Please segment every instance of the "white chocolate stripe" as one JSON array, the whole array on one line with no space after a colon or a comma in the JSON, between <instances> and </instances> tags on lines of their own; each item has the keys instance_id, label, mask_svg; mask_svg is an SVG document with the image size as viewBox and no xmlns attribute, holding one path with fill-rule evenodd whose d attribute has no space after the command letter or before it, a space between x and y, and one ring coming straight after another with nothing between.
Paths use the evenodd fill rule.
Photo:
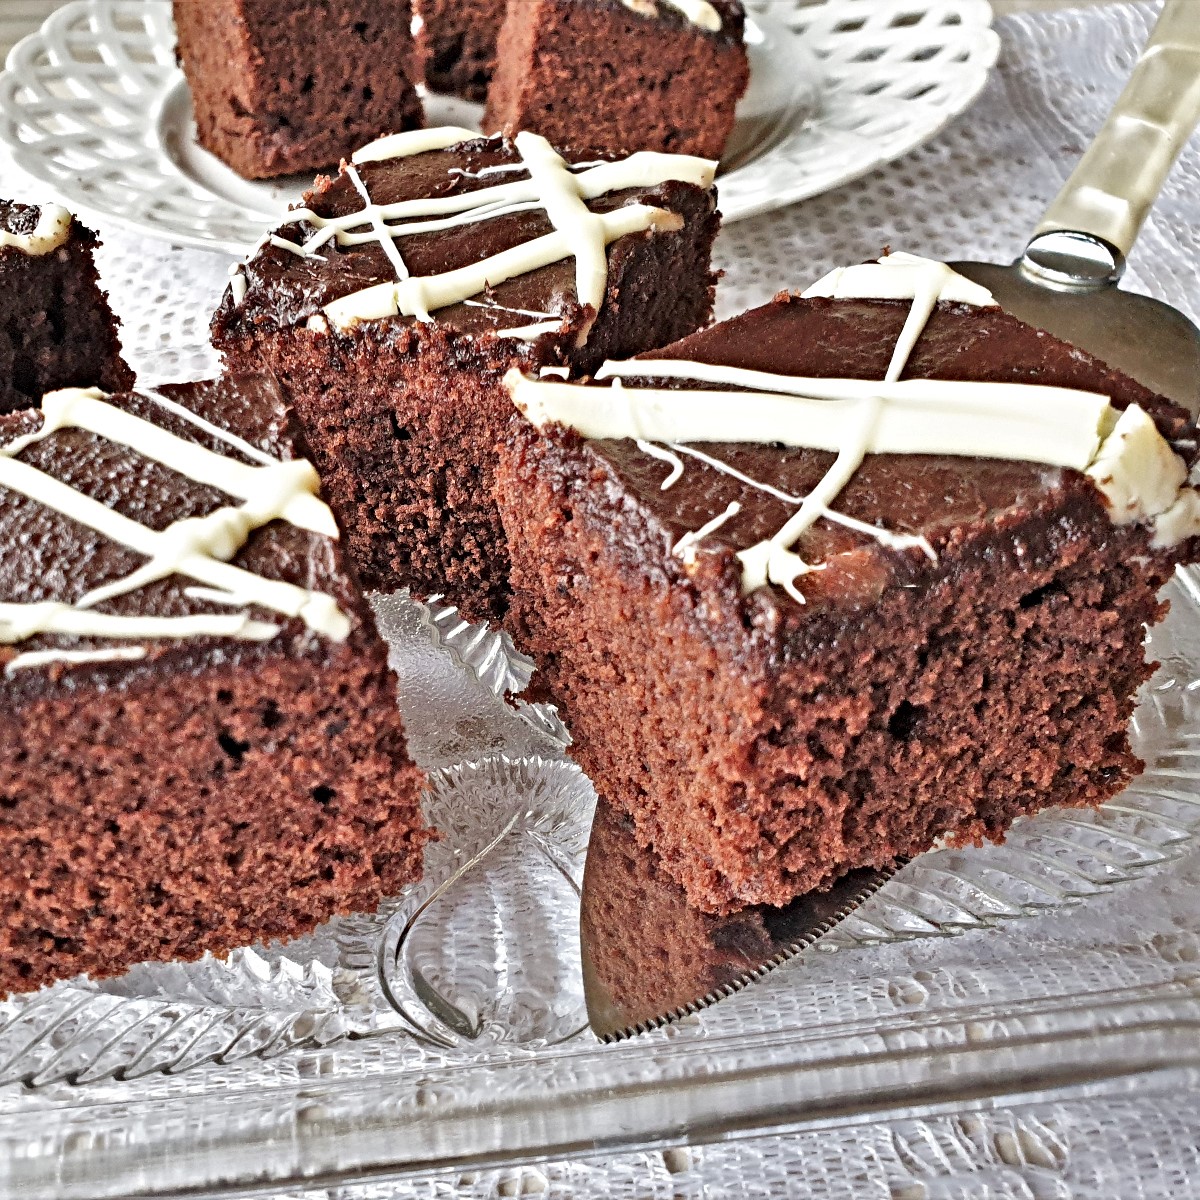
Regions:
<instances>
[{"instance_id":1,"label":"white chocolate stripe","mask_svg":"<svg viewBox=\"0 0 1200 1200\"><path fill-rule=\"evenodd\" d=\"M542 207L540 194L531 179L525 179L444 197L420 198L380 205L330 218L322 217L306 208L294 209L285 215L281 224L308 223L321 233L304 244L308 252L334 237L343 245L348 230L372 224L376 215L385 219L445 217L456 214L470 214L467 220L471 221L504 214L489 211L519 205L533 209ZM583 199L592 200L613 191L656 186L671 181L687 182L706 188L711 186L715 173L716 162L691 156L642 151L621 160L605 163L572 176ZM432 231L438 226L417 224L388 228L393 235Z\"/></svg>"},{"instance_id":2,"label":"white chocolate stripe","mask_svg":"<svg viewBox=\"0 0 1200 1200\"><path fill-rule=\"evenodd\" d=\"M5 664L5 673L10 676L18 671L32 669L58 662L70 665L119 661L137 661L147 656L145 647L114 647L92 650L77 650L55 649L25 652L17 655Z\"/></svg>"},{"instance_id":3,"label":"white chocolate stripe","mask_svg":"<svg viewBox=\"0 0 1200 1200\"><path fill-rule=\"evenodd\" d=\"M299 257L306 257L308 256L303 247L296 244L275 234L271 234L266 240L266 244L285 250L294 254Z\"/></svg>"},{"instance_id":4,"label":"white chocolate stripe","mask_svg":"<svg viewBox=\"0 0 1200 1200\"><path fill-rule=\"evenodd\" d=\"M352 155L352 162L356 164L413 156L433 151L446 149L461 142L475 140L482 136L479 132L461 127L443 126L388 135L374 141L361 148Z\"/></svg>"},{"instance_id":5,"label":"white chocolate stripe","mask_svg":"<svg viewBox=\"0 0 1200 1200\"><path fill-rule=\"evenodd\" d=\"M545 334L555 332L561 329L562 323L561 319L557 318L553 320L509 328L495 330L495 336L531 341Z\"/></svg>"},{"instance_id":6,"label":"white chocolate stripe","mask_svg":"<svg viewBox=\"0 0 1200 1200\"><path fill-rule=\"evenodd\" d=\"M29 604L0 603L0 644L14 644L40 633L122 639L183 638L194 637L229 637L256 641L267 640L279 633L279 627L273 624L252 620L244 615L209 614L205 613L162 617L116 614L84 610L59 602L48 601Z\"/></svg>"},{"instance_id":7,"label":"white chocolate stripe","mask_svg":"<svg viewBox=\"0 0 1200 1200\"><path fill-rule=\"evenodd\" d=\"M669 465L671 469L660 485L660 490L666 491L683 475L685 467L683 462L673 450L663 449L643 439L637 439L636 444L642 452Z\"/></svg>"},{"instance_id":8,"label":"white chocolate stripe","mask_svg":"<svg viewBox=\"0 0 1200 1200\"><path fill-rule=\"evenodd\" d=\"M486 209L472 210L441 218L384 226L391 238L442 231L501 217L537 210L541 207L535 202L490 206ZM362 222L357 221L352 225L340 227L332 223L319 228L319 232L300 246L288 243L301 257L314 257L320 248L336 237L338 244L344 246L363 245L378 239L378 229L373 221L371 230L359 233L349 232ZM360 211L355 217L362 216Z\"/></svg>"},{"instance_id":9,"label":"white chocolate stripe","mask_svg":"<svg viewBox=\"0 0 1200 1200\"><path fill-rule=\"evenodd\" d=\"M153 389L142 387L136 392L140 397L148 399L168 412L214 438L237 450L244 455L264 465L271 465L279 461L239 436L210 422L184 406L175 402Z\"/></svg>"},{"instance_id":10,"label":"white chocolate stripe","mask_svg":"<svg viewBox=\"0 0 1200 1200\"><path fill-rule=\"evenodd\" d=\"M31 256L42 256L62 246L67 240L73 219L69 211L57 205L41 205L37 222L33 231L27 234L19 234L0 229L0 248L14 247Z\"/></svg>"},{"instance_id":11,"label":"white chocolate stripe","mask_svg":"<svg viewBox=\"0 0 1200 1200\"><path fill-rule=\"evenodd\" d=\"M978 383L966 385L949 381L917 379L865 386L863 394L831 400L779 393L615 387L601 391L575 384L528 379L513 369L504 379L515 404L539 429L556 422L595 439L640 439L665 443L720 442L759 444L779 443L837 453L853 440L862 420L862 405L876 399L883 401L881 416L866 441L864 453L919 453L1009 459L1084 469L1092 462L1112 411L1107 398L1093 393L1022 384ZM860 381L838 381L849 386Z\"/></svg>"},{"instance_id":12,"label":"white chocolate stripe","mask_svg":"<svg viewBox=\"0 0 1200 1200\"><path fill-rule=\"evenodd\" d=\"M777 581L800 603L805 603L805 598L795 586L795 579L811 570L809 564L789 549L808 528L829 511L829 507L849 482L872 447L884 412L884 401L877 396L855 403L848 444L840 445L836 458L817 485L805 498L799 509L772 538L737 554L743 566L743 585L748 591Z\"/></svg>"},{"instance_id":13,"label":"white chocolate stripe","mask_svg":"<svg viewBox=\"0 0 1200 1200\"><path fill-rule=\"evenodd\" d=\"M555 314L547 312L516 308L491 302L468 299L463 302L467 306L482 308L496 312L525 316L540 320L554 319Z\"/></svg>"},{"instance_id":14,"label":"white chocolate stripe","mask_svg":"<svg viewBox=\"0 0 1200 1200\"><path fill-rule=\"evenodd\" d=\"M576 294L580 303L590 305L597 313L603 302L607 277L606 249L609 239L604 217L592 212L581 197L580 177L570 172L564 159L554 151L544 138L522 132L516 135L515 145L529 172L530 180L538 190L547 217L556 230L573 246L576 268Z\"/></svg>"},{"instance_id":15,"label":"white chocolate stripe","mask_svg":"<svg viewBox=\"0 0 1200 1200\"><path fill-rule=\"evenodd\" d=\"M786 503L794 505L802 504L804 498L789 493L747 475L721 460L681 443L670 443L671 450L686 455L704 463L714 469ZM639 442L639 447L650 444ZM681 473L684 465L679 463Z\"/></svg>"},{"instance_id":16,"label":"white chocolate stripe","mask_svg":"<svg viewBox=\"0 0 1200 1200\"><path fill-rule=\"evenodd\" d=\"M409 278L410 272L396 244L396 240L392 235L378 209L374 204L358 172L352 164L346 167L346 174L364 201L364 212L370 211L374 236L383 249L399 279L403 280Z\"/></svg>"},{"instance_id":17,"label":"white chocolate stripe","mask_svg":"<svg viewBox=\"0 0 1200 1200\"><path fill-rule=\"evenodd\" d=\"M672 548L672 553L687 563L694 561L695 555L695 548L704 538L717 530L741 511L740 502L734 501L728 504L725 510L698 529L683 535Z\"/></svg>"},{"instance_id":18,"label":"white chocolate stripe","mask_svg":"<svg viewBox=\"0 0 1200 1200\"><path fill-rule=\"evenodd\" d=\"M936 556L927 539L921 536L894 533L886 529L849 517L830 508L823 508L820 515L830 521L871 537L888 548L895 549L919 548L929 559L936 560ZM753 488L791 505L801 505L805 498L791 494L747 475L721 460L680 443L670 443L671 450L695 459ZM638 446L657 458L653 444L639 441ZM684 465L677 459L680 475Z\"/></svg>"},{"instance_id":19,"label":"white chocolate stripe","mask_svg":"<svg viewBox=\"0 0 1200 1200\"><path fill-rule=\"evenodd\" d=\"M214 556L232 556L252 530L278 518L267 510L221 508L204 517L183 519L159 532L148 528L37 469L12 458L0 457L0 485L34 500L152 560L134 575L89 593L75 607L84 608L153 580L177 573L231 593L252 604L304 620L307 625L335 640L345 639L350 625L332 597L248 572Z\"/></svg>"},{"instance_id":20,"label":"white chocolate stripe","mask_svg":"<svg viewBox=\"0 0 1200 1200\"><path fill-rule=\"evenodd\" d=\"M536 318L531 324L509 328L496 328L495 336L532 340L546 333L555 332L561 328L562 319L553 314L512 308L506 306L467 299L463 303L469 306L476 307L498 313L508 313Z\"/></svg>"},{"instance_id":21,"label":"white chocolate stripe","mask_svg":"<svg viewBox=\"0 0 1200 1200\"><path fill-rule=\"evenodd\" d=\"M977 307L995 306L996 301L987 289L952 270L947 264L898 251L877 261L833 270L802 293L803 298L826 297L840 299L897 299L912 300L930 290L934 291L938 300L968 304Z\"/></svg>"}]
</instances>

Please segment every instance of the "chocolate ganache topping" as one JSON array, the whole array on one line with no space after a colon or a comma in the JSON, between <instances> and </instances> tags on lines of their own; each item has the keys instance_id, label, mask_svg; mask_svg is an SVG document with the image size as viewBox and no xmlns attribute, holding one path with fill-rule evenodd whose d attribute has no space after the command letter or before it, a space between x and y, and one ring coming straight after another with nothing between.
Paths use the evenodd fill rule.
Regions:
<instances>
[{"instance_id":1,"label":"chocolate ganache topping","mask_svg":"<svg viewBox=\"0 0 1200 1200\"><path fill-rule=\"evenodd\" d=\"M283 326L305 323L319 331L346 331L361 323L390 318L428 322L434 317L460 330L530 340L557 330L581 309L596 314L605 299L608 244L625 235L678 228L683 220L673 207L674 190L683 184L709 189L717 164L691 156L641 152L623 159L570 164L540 136L521 132L514 139L482 138L468 130L450 127L390 135L361 149L336 179L324 182L232 275L229 301L252 321Z\"/></svg>"},{"instance_id":2,"label":"chocolate ganache topping","mask_svg":"<svg viewBox=\"0 0 1200 1200\"><path fill-rule=\"evenodd\" d=\"M931 558L936 555L918 520L904 520L903 467L894 466L893 456L918 456L934 472L937 459L973 459L970 481L948 470L944 497L950 512L971 498L960 493L964 482L982 499L1036 486L1040 478L1003 469L1007 462L1071 470L1083 474L1103 497L1113 523L1143 522L1152 528L1152 547L1169 547L1200 533L1200 495L1188 483L1188 465L1139 402L1118 407L1101 392L1014 379L1010 370L990 379L902 377L938 305L993 306L991 294L937 262L895 253L871 264L835 271L803 295L809 299L909 302L881 379L828 376L814 377L742 367L731 361L697 361L656 358L604 364L596 380L613 380L600 400L594 387L529 379L513 370L506 381L514 402L536 426L564 425L608 449L613 441L632 442L644 457L670 468L659 489L675 488L691 461L728 476L774 503L759 506L737 549L745 592L775 584L801 604L806 599L798 580L825 565L838 542L816 543L805 558L794 547L821 522L896 551L914 549ZM676 540L671 551L690 566L707 540L735 526L746 502L733 499ZM866 493L891 493L900 502L870 510L860 486L848 511L837 501L866 474ZM779 469L763 477L763 447L778 447ZM879 523L891 508L900 511L899 529ZM788 455L788 447L824 452L821 457ZM776 526L764 529L764 514L772 512ZM753 466L744 463L748 446L753 446Z\"/></svg>"},{"instance_id":3,"label":"chocolate ganache topping","mask_svg":"<svg viewBox=\"0 0 1200 1200\"><path fill-rule=\"evenodd\" d=\"M206 401L219 389L230 403L262 401L253 380L238 384L198 385L111 397L95 389L64 389L44 396L38 425L33 414L7 418L8 440L0 445L0 491L5 492L2 519L7 539L5 592L0 602L0 645L32 644L5 661L6 675L51 663L106 662L144 658L154 644L195 639L262 643L276 638L290 619L330 642L345 641L353 627L341 597L325 592L313 576L323 556L313 553L320 541L339 537L333 516L318 494L316 471L304 458L276 457L179 400ZM34 542L48 548L26 569L26 550ZM277 531L261 542L253 535L269 526Z\"/></svg>"}]
</instances>

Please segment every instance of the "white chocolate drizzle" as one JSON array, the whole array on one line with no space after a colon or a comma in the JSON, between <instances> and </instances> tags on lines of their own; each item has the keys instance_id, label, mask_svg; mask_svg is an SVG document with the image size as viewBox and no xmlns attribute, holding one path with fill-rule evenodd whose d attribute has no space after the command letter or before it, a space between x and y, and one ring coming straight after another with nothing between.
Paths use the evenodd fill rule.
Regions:
<instances>
[{"instance_id":1,"label":"white chocolate drizzle","mask_svg":"<svg viewBox=\"0 0 1200 1200\"><path fill-rule=\"evenodd\" d=\"M550 321L538 322L496 330L495 336L531 341L547 333L556 332L561 328L562 322L558 317Z\"/></svg>"},{"instance_id":2,"label":"white chocolate drizzle","mask_svg":"<svg viewBox=\"0 0 1200 1200\"><path fill-rule=\"evenodd\" d=\"M710 32L718 32L722 27L722 22L719 12L706 0L660 0L665 4L682 14L688 21ZM659 14L656 0L621 0L624 6L640 15L655 17Z\"/></svg>"},{"instance_id":3,"label":"white chocolate drizzle","mask_svg":"<svg viewBox=\"0 0 1200 1200\"><path fill-rule=\"evenodd\" d=\"M464 127L441 126L388 135L377 139L356 151L352 156L352 162L356 164L408 157L449 148L462 142L478 139L481 135Z\"/></svg>"},{"instance_id":4,"label":"white chocolate drizzle","mask_svg":"<svg viewBox=\"0 0 1200 1200\"><path fill-rule=\"evenodd\" d=\"M912 299L933 291L938 300L962 303L978 307L994 306L996 302L987 289L955 272L945 263L902 252L894 252L875 262L834 269L803 292L803 298L825 297L840 299Z\"/></svg>"},{"instance_id":5,"label":"white chocolate drizzle","mask_svg":"<svg viewBox=\"0 0 1200 1200\"><path fill-rule=\"evenodd\" d=\"M918 548L931 560L936 561L936 555L927 539L920 535L898 534L845 515L827 507L822 507L821 516L831 522L871 537L889 549L900 550L911 548ZM744 473L721 460L681 443L670 443L670 450L705 463L708 466L774 498L791 505L803 505L805 497L793 495ZM676 479L669 477L662 486L664 491ZM639 447L651 445L638 441Z\"/></svg>"},{"instance_id":6,"label":"white chocolate drizzle","mask_svg":"<svg viewBox=\"0 0 1200 1200\"><path fill-rule=\"evenodd\" d=\"M428 323L434 310L463 302L500 283L573 256L576 263L576 291L579 303L598 313L607 292L607 244L630 233L678 230L683 220L677 213L644 204L628 204L606 213L593 213L586 203L616 190L654 187L673 180L709 188L717 166L712 160L644 151L614 162L601 162L581 170L558 155L543 137L523 131L514 139L520 161L501 165L528 176L469 192L376 205L355 166L439 150L480 135L454 127L398 134L383 138L357 151L345 173L363 200L363 209L335 217L322 217L306 207L290 211L283 225L306 224L314 230L301 244L272 236L270 243L284 242L290 251L311 258L332 240L342 247L377 242L387 256L397 279L358 290L325 305L323 311L334 328L346 330L361 322L406 315ZM457 269L429 276L412 276L396 243L399 238L436 232L539 209L545 213L554 231ZM561 318L546 313L544 321L497 331L497 335L529 340L561 328ZM234 287L234 304L245 289Z\"/></svg>"},{"instance_id":7,"label":"white chocolate drizzle","mask_svg":"<svg viewBox=\"0 0 1200 1200\"><path fill-rule=\"evenodd\" d=\"M869 453L954 455L1033 462L1084 471L1106 498L1114 524L1140 521L1154 525L1154 546L1169 546L1200 533L1200 495L1186 486L1186 466L1137 404L1118 414L1106 396L1078 390L1023 384L899 378L938 301L982 306L994 303L990 293L939 263L909 255L890 255L875 263L834 271L803 295L911 300L911 306L883 381L805 378L688 361L650 360L604 364L595 378L614 380L602 403L583 385L536 381L510 370L505 382L516 406L539 428L558 423L596 439L635 439L645 453L664 458L652 444L657 441L799 508L773 537L739 551L745 592L771 583L804 602L795 580L815 568L790 549L806 530L823 518L859 531L894 549L916 548L933 558L933 550L925 538L897 533L838 514L831 506ZM835 453L835 460L809 495L796 498L685 445L696 441L791 445ZM684 380L725 386L723 391L621 386L624 378ZM697 530L688 548L729 520L728 513ZM673 467L664 488L679 478Z\"/></svg>"},{"instance_id":8,"label":"white chocolate drizzle","mask_svg":"<svg viewBox=\"0 0 1200 1200\"><path fill-rule=\"evenodd\" d=\"M94 588L74 602L0 603L0 644L15 644L39 634L138 640L213 637L264 642L279 633L281 626L252 619L248 613L200 613L176 616L125 615L98 611L97 605L173 575L188 577L205 586L184 590L192 598L243 608L253 606L300 619L313 631L338 642L348 637L351 622L332 596L259 575L231 564L252 531L277 520L335 539L339 535L331 513L319 497L316 471L306 460L277 460L156 392L146 393L146 398L255 460L253 465L217 453L116 406L96 389L64 389L44 396L41 428L0 447L0 486L27 497L145 557L148 561L130 574ZM193 481L240 499L242 504L219 507L203 517L181 518L160 531L141 524L16 457L30 446L64 429L81 429L118 444ZM10 671L50 661L100 661L105 649L71 652L57 649L16 656L5 668ZM132 658L127 646L109 658Z\"/></svg>"},{"instance_id":9,"label":"white chocolate drizzle","mask_svg":"<svg viewBox=\"0 0 1200 1200\"><path fill-rule=\"evenodd\" d=\"M496 330L496 336L521 338L530 341L544 333L559 331L562 324L562 319L552 314L528 310L510 308L499 304L476 301L468 299L463 304L496 312L504 312L536 318L531 324Z\"/></svg>"},{"instance_id":10,"label":"white chocolate drizzle","mask_svg":"<svg viewBox=\"0 0 1200 1200\"><path fill-rule=\"evenodd\" d=\"M11 659L5 666L6 675L59 662L69 665L98 662L135 661L146 657L145 647L113 647L94 650L78 650L56 649L24 652Z\"/></svg>"},{"instance_id":11,"label":"white chocolate drizzle","mask_svg":"<svg viewBox=\"0 0 1200 1200\"><path fill-rule=\"evenodd\" d=\"M715 532L741 511L741 503L734 501L728 504L725 510L696 530L683 535L672 548L672 553L689 565L695 561L697 547L704 538Z\"/></svg>"},{"instance_id":12,"label":"white chocolate drizzle","mask_svg":"<svg viewBox=\"0 0 1200 1200\"><path fill-rule=\"evenodd\" d=\"M0 248L14 247L31 256L41 256L56 250L67 241L73 219L70 212L58 205L48 204L41 206L34 230L26 234L19 234L0 229Z\"/></svg>"},{"instance_id":13,"label":"white chocolate drizzle","mask_svg":"<svg viewBox=\"0 0 1200 1200\"><path fill-rule=\"evenodd\" d=\"M186 407L171 400L152 388L142 387L137 393L140 397L151 401L158 406L213 438L228 445L247 457L264 465L274 465L277 460L239 436L210 422Z\"/></svg>"},{"instance_id":14,"label":"white chocolate drizzle","mask_svg":"<svg viewBox=\"0 0 1200 1200\"><path fill-rule=\"evenodd\" d=\"M683 462L672 449L663 449L643 439L637 439L636 444L641 451L649 456L667 463L671 469L660 485L660 490L667 491L683 475L685 467Z\"/></svg>"}]
</instances>

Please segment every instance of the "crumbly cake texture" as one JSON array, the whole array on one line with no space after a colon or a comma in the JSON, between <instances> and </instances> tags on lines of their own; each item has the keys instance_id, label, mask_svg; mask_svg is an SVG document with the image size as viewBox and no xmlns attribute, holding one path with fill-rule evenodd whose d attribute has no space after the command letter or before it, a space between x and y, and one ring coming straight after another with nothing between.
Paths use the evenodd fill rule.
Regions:
<instances>
[{"instance_id":1,"label":"crumbly cake texture","mask_svg":"<svg viewBox=\"0 0 1200 1200\"><path fill-rule=\"evenodd\" d=\"M35 412L0 417L0 544L4 545L0 610L0 739L0 996L78 974L113 975L142 960L183 959L306 932L335 913L368 910L418 876L425 833L417 801L422 778L407 754L386 654L323 504L275 384L249 377L123 395L65 392L66 410L43 406L56 431L25 446L13 440L44 428ZM141 567L142 578L113 585Z\"/></svg>"},{"instance_id":2,"label":"crumbly cake texture","mask_svg":"<svg viewBox=\"0 0 1200 1200\"><path fill-rule=\"evenodd\" d=\"M98 238L65 210L53 205L35 206L0 200L0 414L36 405L45 391L60 387L78 385L118 389L132 386L134 376L121 358L117 322L99 285L93 254Z\"/></svg>"},{"instance_id":3,"label":"crumbly cake texture","mask_svg":"<svg viewBox=\"0 0 1200 1200\"><path fill-rule=\"evenodd\" d=\"M370 138L423 125L423 110L413 84L420 79L420 66L411 31L411 0L176 0L173 7L178 39L177 56L191 88L199 143L245 178L267 178L329 167Z\"/></svg>"},{"instance_id":4,"label":"crumbly cake texture","mask_svg":"<svg viewBox=\"0 0 1200 1200\"><path fill-rule=\"evenodd\" d=\"M924 851L946 832L959 842L1001 837L1014 818L1052 805L1093 806L1116 794L1141 768L1126 736L1136 689L1151 673L1143 652L1144 629L1165 614L1157 594L1177 564L1200 554L1195 536L1163 548L1153 525L1116 522L1096 482L1079 471L1017 461L922 454L868 454L836 499L837 514L860 527L821 518L800 535L793 549L815 569L794 579L802 605L781 585L745 587L754 544L773 537L828 472L833 453L767 444L699 442L688 446L587 439L563 427L518 425L501 453L496 491L511 550L514 600L506 621L519 647L536 657L549 692L563 707L579 762L699 907L721 913L752 903L781 904L858 866L878 866ZM650 356L799 376L881 380L911 310L909 301L784 297ZM1186 462L1195 455L1195 434L1183 411L1081 352L992 308L942 302L934 310L907 361L904 379L1037 383L1102 392L1117 410L1140 404ZM626 386L710 387L693 381L625 380Z\"/></svg>"},{"instance_id":5,"label":"crumbly cake texture","mask_svg":"<svg viewBox=\"0 0 1200 1200\"><path fill-rule=\"evenodd\" d=\"M433 91L458 95L473 101L484 102L495 65L496 45L506 6L505 0L415 0L415 8L421 26L418 38L424 49L426 85Z\"/></svg>"},{"instance_id":6,"label":"crumbly cake texture","mask_svg":"<svg viewBox=\"0 0 1200 1200\"><path fill-rule=\"evenodd\" d=\"M389 592L408 585L416 595L446 594L473 619L495 619L507 604L508 566L502 528L491 492L495 445L514 413L501 379L509 368L587 373L603 361L662 345L709 322L715 281L708 260L718 224L710 165L670 155L572 172L541 139L477 139L425 152L360 162L319 183L299 215L244 265L214 317L213 340L235 369L262 363L276 373L289 395L365 585ZM572 188L599 169L618 185L586 201L557 198L552 222L539 189ZM436 305L426 321L411 313L464 269L477 278L450 294L462 300ZM534 267L526 261L497 275L496 257L542 247L558 230L560 243ZM578 229L579 221L626 222L630 232L598 242L596 228ZM414 230L381 244L373 217ZM438 230L437 206L463 210L460 222ZM512 196L516 187L526 199L486 211L466 207ZM597 294L580 303L580 262ZM540 183L532 184L521 153L537 158ZM305 253L299 247L336 229L339 235ZM362 305L382 302L373 319L355 319ZM636 176L653 182L623 187ZM360 186L373 202L366 212Z\"/></svg>"},{"instance_id":7,"label":"crumbly cake texture","mask_svg":"<svg viewBox=\"0 0 1200 1200\"><path fill-rule=\"evenodd\" d=\"M743 40L745 14L738 0L712 0L718 28L708 29L665 0L629 4L618 0L510 0L498 40L496 58L483 124L488 131L526 129L541 133L554 143L597 154L628 153L642 148L720 158L734 123L736 106L749 84L749 64Z\"/></svg>"}]
</instances>

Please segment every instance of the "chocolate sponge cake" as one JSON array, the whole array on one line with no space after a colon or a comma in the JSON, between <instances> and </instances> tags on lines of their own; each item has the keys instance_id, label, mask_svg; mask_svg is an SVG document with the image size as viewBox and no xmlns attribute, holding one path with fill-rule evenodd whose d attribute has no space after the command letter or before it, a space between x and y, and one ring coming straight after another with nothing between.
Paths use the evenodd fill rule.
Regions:
<instances>
[{"instance_id":1,"label":"chocolate sponge cake","mask_svg":"<svg viewBox=\"0 0 1200 1200\"><path fill-rule=\"evenodd\" d=\"M174 0L173 10L178 39L177 55L191 89L199 144L246 178L267 178L331 166L364 142L385 133L420 127L424 113L415 89L420 70L411 30L411 0Z\"/></svg>"},{"instance_id":2,"label":"chocolate sponge cake","mask_svg":"<svg viewBox=\"0 0 1200 1200\"><path fill-rule=\"evenodd\" d=\"M736 106L749 84L749 62L743 41L745 14L740 0L510 0L497 40L496 60L483 121L485 130L533 130L554 143L601 155L653 150L720 158L734 124Z\"/></svg>"},{"instance_id":3,"label":"chocolate sponge cake","mask_svg":"<svg viewBox=\"0 0 1200 1200\"><path fill-rule=\"evenodd\" d=\"M302 457L277 387L260 376L110 396L96 390L55 391L35 411L0 417L0 924L0 996L81 972L110 976L141 960L185 958L303 932L337 912L369 909L419 875L424 831L417 800L422 777L408 758L386 653L343 554L331 513L318 495L315 471Z\"/></svg>"},{"instance_id":4,"label":"chocolate sponge cake","mask_svg":"<svg viewBox=\"0 0 1200 1200\"><path fill-rule=\"evenodd\" d=\"M236 275L213 321L213 340L236 370L266 365L284 384L365 584L386 591L409 585L418 594L447 593L471 618L493 618L503 611L507 594L507 557L491 489L495 445L513 412L501 380L509 368L576 375L588 373L605 360L664 345L710 320L714 280L708 260L718 221L711 185L714 163L686 156L646 154L573 168L539 136L486 139L455 128L396 135L365 147L335 179L324 179Z\"/></svg>"},{"instance_id":5,"label":"chocolate sponge cake","mask_svg":"<svg viewBox=\"0 0 1200 1200\"><path fill-rule=\"evenodd\" d=\"M753 903L782 904L851 870L923 852L945 833L959 840L1001 837L1014 818L1053 805L1096 805L1119 791L1141 767L1126 736L1136 689L1148 676L1143 632L1165 612L1157 594L1176 566L1200 555L1200 496L1186 481L1196 453L1195 430L1185 412L1104 364L999 310L984 290L929 261L898 256L836 274L805 297L790 295L633 362L606 365L595 388L512 375L509 388L533 424L514 426L497 469L497 494L512 556L513 601L507 620L518 646L535 657L570 726L579 762L699 907L718 912Z\"/></svg>"},{"instance_id":6,"label":"chocolate sponge cake","mask_svg":"<svg viewBox=\"0 0 1200 1200\"><path fill-rule=\"evenodd\" d=\"M45 391L68 386L94 386L116 389L132 386L133 376L121 357L115 318L100 287L93 257L97 237L58 205L24 205L0 199L0 414L36 405Z\"/></svg>"},{"instance_id":7,"label":"chocolate sponge cake","mask_svg":"<svg viewBox=\"0 0 1200 1200\"><path fill-rule=\"evenodd\" d=\"M484 102L495 64L497 40L506 9L505 0L415 0L415 9L420 25L418 39L424 50L426 86L432 91L455 94L474 101Z\"/></svg>"}]
</instances>

